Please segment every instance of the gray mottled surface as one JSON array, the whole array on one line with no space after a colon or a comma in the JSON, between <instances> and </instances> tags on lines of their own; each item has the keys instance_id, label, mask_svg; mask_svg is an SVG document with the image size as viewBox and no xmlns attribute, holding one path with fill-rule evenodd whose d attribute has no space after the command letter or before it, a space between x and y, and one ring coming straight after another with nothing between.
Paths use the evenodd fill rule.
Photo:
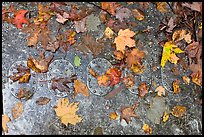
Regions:
<instances>
[{"instance_id":1,"label":"gray mottled surface","mask_svg":"<svg viewBox=\"0 0 204 137\"><path fill-rule=\"evenodd\" d=\"M47 80L56 75L54 72L62 71L62 75L68 75L72 72L63 68L72 68L72 65L65 66L67 65L63 63L65 60L72 64L76 54L81 58L81 67L73 67L79 79L86 83L87 81L87 65L93 60L93 56L89 55L85 57L81 53L76 51L72 48L65 54L58 50L55 54L54 61L51 66L51 70L46 74L36 74L33 78L35 82L26 85L34 90L34 94L32 98L26 101L15 98L15 94L20 86L16 83L11 83L7 76L12 72L13 64L27 60L29 54L35 57L39 56L37 50L26 46L26 40L27 34L23 33L12 24L2 23L2 80L3 108L3 112L11 118L11 122L8 123L8 134L20 135L39 134L93 134L94 130L97 126L101 126L105 135L115 134L128 135L137 134L135 135L145 134L142 127L145 122L153 128L153 134L174 135L202 134L202 107L197 104L195 100L196 96L194 96L195 88L194 84L187 85L179 94L175 95L171 93L171 83L176 78L181 79L181 76L175 76L168 72L172 66L169 62L161 73L160 62L162 49L158 43L165 38L162 33L156 38L155 34L158 29L158 25L163 18L168 15L172 16L174 15L170 12L164 15L157 10L153 4L150 4L149 8L145 12L145 20L141 21L138 21L132 18L129 19L136 22L139 26L130 29L134 31L142 30L146 28L150 28L150 34L141 33L135 36L135 40L140 40L143 46L143 50L145 50L146 56L144 60L147 67L146 72L138 77L139 82L144 81L151 86L148 94L143 98L139 98L136 91L124 89L116 96L110 100L103 99L103 96L97 96L91 92L89 97L85 97L79 93L73 100L72 93L64 95L55 96L49 88L49 83L44 83L39 81ZM67 96L71 102L80 102L79 106L78 115L83 118L82 122L74 126L70 125L64 126L56 116L53 108L56 104L57 100L59 96ZM138 119L133 119L128 125L124 120L120 121L119 118L115 120L109 120L109 113L115 111L120 116L121 112L120 111L121 106L132 105L135 101L139 101L139 107L134 110L139 117ZM158 120L163 110L167 107L170 109L177 105L181 105L186 107L187 109L186 115L178 119L171 115L166 123L163 123ZM96 10L94 14L90 15L90 19L87 21L89 30L93 27L93 32L91 31L96 38L101 38L105 29L105 25L100 23L100 21L94 22L98 17L100 10ZM150 84L153 80L157 86L162 85L168 90L166 96L159 101L155 99L155 95L153 92L156 88ZM14 120L12 117L11 112L12 107L20 100L24 106L24 112L20 117ZM32 15L37 15L37 8L30 6L29 1L23 6L17 3L12 3L19 9L26 9L30 11ZM39 97L47 97L52 100L46 105L40 106L35 103ZM56 30L59 25L53 17L50 21L50 29L56 32ZM156 71L152 72L150 68L154 65L158 66ZM155 101L157 101L154 108L150 109L150 104ZM68 29L73 22L69 22L64 27ZM104 58L109 59L108 52L102 55ZM9 6L11 3L3 3L2 6ZM86 4L91 7L92 5L85 3L77 3L80 4ZM50 55L50 52L45 52L46 56ZM78 39L80 39L80 34L77 34ZM63 62L61 63L53 64L59 61ZM126 6L126 3L121 3L122 5ZM132 6L138 7L137 3L136 5L131 5ZM189 74L189 72L184 72L184 74Z\"/></svg>"}]
</instances>

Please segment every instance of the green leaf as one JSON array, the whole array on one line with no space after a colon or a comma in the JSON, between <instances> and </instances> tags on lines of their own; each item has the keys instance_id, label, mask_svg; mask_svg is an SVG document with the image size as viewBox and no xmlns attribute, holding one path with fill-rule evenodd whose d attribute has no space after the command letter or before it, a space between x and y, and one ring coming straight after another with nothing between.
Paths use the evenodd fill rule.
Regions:
<instances>
[{"instance_id":1,"label":"green leaf","mask_svg":"<svg viewBox=\"0 0 204 137\"><path fill-rule=\"evenodd\" d=\"M78 67L79 67L81 63L80 64L81 60L80 58L77 54L74 59L74 65Z\"/></svg>"}]
</instances>

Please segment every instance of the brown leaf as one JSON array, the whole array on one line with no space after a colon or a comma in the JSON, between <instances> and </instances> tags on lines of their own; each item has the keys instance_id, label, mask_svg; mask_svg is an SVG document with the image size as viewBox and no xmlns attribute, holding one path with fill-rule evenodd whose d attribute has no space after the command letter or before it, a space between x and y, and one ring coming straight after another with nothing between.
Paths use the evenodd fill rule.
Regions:
<instances>
[{"instance_id":1,"label":"brown leaf","mask_svg":"<svg viewBox=\"0 0 204 137\"><path fill-rule=\"evenodd\" d=\"M38 98L38 100L36 102L36 104L41 105L45 105L50 102L51 99L50 99L46 97L42 97Z\"/></svg>"},{"instance_id":2,"label":"brown leaf","mask_svg":"<svg viewBox=\"0 0 204 137\"><path fill-rule=\"evenodd\" d=\"M52 60L54 56L52 55L48 56L50 57L45 58L44 52L40 51L40 58L38 60L34 59L30 54L29 57L27 61L27 66L30 68L34 71L38 73L44 73L48 71L48 67Z\"/></svg>"},{"instance_id":3,"label":"brown leaf","mask_svg":"<svg viewBox=\"0 0 204 137\"><path fill-rule=\"evenodd\" d=\"M107 20L107 13L105 11L101 11L99 15L99 17L102 23L105 23Z\"/></svg>"},{"instance_id":4,"label":"brown leaf","mask_svg":"<svg viewBox=\"0 0 204 137\"><path fill-rule=\"evenodd\" d=\"M116 13L116 8L120 6L121 5L115 2L101 2L101 8L108 11L110 14L115 15Z\"/></svg>"},{"instance_id":5,"label":"brown leaf","mask_svg":"<svg viewBox=\"0 0 204 137\"><path fill-rule=\"evenodd\" d=\"M156 6L158 6L156 8L162 13L163 13L167 12L166 7L167 9L167 3L165 2L156 2Z\"/></svg>"},{"instance_id":6,"label":"brown leaf","mask_svg":"<svg viewBox=\"0 0 204 137\"><path fill-rule=\"evenodd\" d=\"M127 86L125 87L129 88L133 86L135 81L133 76L131 75L129 75L123 78L123 83Z\"/></svg>"},{"instance_id":7,"label":"brown leaf","mask_svg":"<svg viewBox=\"0 0 204 137\"><path fill-rule=\"evenodd\" d=\"M16 68L18 72L14 72L13 75L14 76L9 76L10 79L14 81L12 82L15 82L19 80L19 83L29 83L30 75L31 77L30 70L30 69L21 65L18 65Z\"/></svg>"},{"instance_id":8,"label":"brown leaf","mask_svg":"<svg viewBox=\"0 0 204 137\"><path fill-rule=\"evenodd\" d=\"M116 14L115 14L117 19L118 19L122 22L126 19L128 19L131 15L131 11L127 8L117 8L116 10Z\"/></svg>"},{"instance_id":9,"label":"brown leaf","mask_svg":"<svg viewBox=\"0 0 204 137\"><path fill-rule=\"evenodd\" d=\"M139 105L136 103L132 106L122 107L121 110L120 122L123 118L128 124L131 120L132 122L131 117L138 118L137 114L136 116L134 109L135 111L135 108Z\"/></svg>"},{"instance_id":10,"label":"brown leaf","mask_svg":"<svg viewBox=\"0 0 204 137\"><path fill-rule=\"evenodd\" d=\"M114 89L107 94L104 98L106 99L110 99L114 97L121 91L125 88L125 85L123 84L121 85L115 89Z\"/></svg>"},{"instance_id":11,"label":"brown leaf","mask_svg":"<svg viewBox=\"0 0 204 137\"><path fill-rule=\"evenodd\" d=\"M202 2L192 2L192 4L186 2L181 4L183 5L181 6L187 7L191 9L202 13Z\"/></svg>"},{"instance_id":12,"label":"brown leaf","mask_svg":"<svg viewBox=\"0 0 204 137\"><path fill-rule=\"evenodd\" d=\"M22 103L21 102L17 102L19 103L16 103L14 107L12 109L12 115L15 120L17 118L20 117L24 110L24 107Z\"/></svg>"},{"instance_id":13,"label":"brown leaf","mask_svg":"<svg viewBox=\"0 0 204 137\"><path fill-rule=\"evenodd\" d=\"M79 80L74 80L74 94L75 96L80 93L84 96L89 96L89 92L88 88L84 83Z\"/></svg>"},{"instance_id":14,"label":"brown leaf","mask_svg":"<svg viewBox=\"0 0 204 137\"><path fill-rule=\"evenodd\" d=\"M146 84L147 83L144 82L140 83L140 84L138 88L139 94L140 97L144 97L146 93L147 94L148 93L148 89Z\"/></svg>"},{"instance_id":15,"label":"brown leaf","mask_svg":"<svg viewBox=\"0 0 204 137\"><path fill-rule=\"evenodd\" d=\"M190 78L186 76L182 76L182 78L185 83L189 85L190 83Z\"/></svg>"},{"instance_id":16,"label":"brown leaf","mask_svg":"<svg viewBox=\"0 0 204 137\"><path fill-rule=\"evenodd\" d=\"M132 12L133 16L138 20L140 21L144 20L145 16L144 12L142 10L138 9L133 9Z\"/></svg>"},{"instance_id":17,"label":"brown leaf","mask_svg":"<svg viewBox=\"0 0 204 137\"><path fill-rule=\"evenodd\" d=\"M63 15L61 15L57 13L56 16L57 16L56 21L63 24L68 20L69 16L69 14L65 12L64 11Z\"/></svg>"},{"instance_id":18,"label":"brown leaf","mask_svg":"<svg viewBox=\"0 0 204 137\"><path fill-rule=\"evenodd\" d=\"M141 9L147 9L149 6L150 2L138 2Z\"/></svg>"},{"instance_id":19,"label":"brown leaf","mask_svg":"<svg viewBox=\"0 0 204 137\"><path fill-rule=\"evenodd\" d=\"M97 77L98 75L94 70L90 68L88 71L93 77Z\"/></svg>"},{"instance_id":20,"label":"brown leaf","mask_svg":"<svg viewBox=\"0 0 204 137\"><path fill-rule=\"evenodd\" d=\"M30 95L31 97L33 93L29 90L26 90L26 88L20 88L18 91L17 95L18 99L20 99L25 98L26 100L30 98Z\"/></svg>"},{"instance_id":21,"label":"brown leaf","mask_svg":"<svg viewBox=\"0 0 204 137\"><path fill-rule=\"evenodd\" d=\"M165 97L165 89L161 86L160 86L156 88L155 91L156 93L157 91L157 95L160 96L164 95Z\"/></svg>"},{"instance_id":22,"label":"brown leaf","mask_svg":"<svg viewBox=\"0 0 204 137\"><path fill-rule=\"evenodd\" d=\"M84 32L86 32L87 31L85 23L86 23L86 21L87 17L83 18L82 20L78 21L74 21L74 26L77 33Z\"/></svg>"},{"instance_id":23,"label":"brown leaf","mask_svg":"<svg viewBox=\"0 0 204 137\"><path fill-rule=\"evenodd\" d=\"M186 107L182 106L174 106L171 113L173 116L178 117L178 118L183 116L184 115L186 111Z\"/></svg>"},{"instance_id":24,"label":"brown leaf","mask_svg":"<svg viewBox=\"0 0 204 137\"><path fill-rule=\"evenodd\" d=\"M38 42L38 36L40 33L41 29L33 31L27 39L27 42L28 40L27 46L32 46L36 47L36 45Z\"/></svg>"},{"instance_id":25,"label":"brown leaf","mask_svg":"<svg viewBox=\"0 0 204 137\"><path fill-rule=\"evenodd\" d=\"M115 58L118 60L122 60L124 58L124 54L120 51L116 51L115 49L114 54Z\"/></svg>"},{"instance_id":26,"label":"brown leaf","mask_svg":"<svg viewBox=\"0 0 204 137\"><path fill-rule=\"evenodd\" d=\"M197 63L199 64L193 64L195 63L190 64L190 69L193 71L190 76L191 76L192 80L192 82L193 82L198 85L201 86L202 86L202 61L201 61L199 62Z\"/></svg>"},{"instance_id":27,"label":"brown leaf","mask_svg":"<svg viewBox=\"0 0 204 137\"><path fill-rule=\"evenodd\" d=\"M169 20L168 24L167 24L169 28L165 31L169 32L173 32L172 31L176 25L174 24L174 20L172 16Z\"/></svg>"},{"instance_id":28,"label":"brown leaf","mask_svg":"<svg viewBox=\"0 0 204 137\"><path fill-rule=\"evenodd\" d=\"M173 80L173 88L174 94L176 94L180 93L180 90L179 85L180 81L179 80L175 80L174 82Z\"/></svg>"},{"instance_id":29,"label":"brown leaf","mask_svg":"<svg viewBox=\"0 0 204 137\"><path fill-rule=\"evenodd\" d=\"M197 57L197 60L199 58L201 58L196 56L198 55L196 54L200 54L198 52L200 51L202 46L198 43L200 42L196 42L194 41L186 47L185 50L189 58L192 58Z\"/></svg>"},{"instance_id":30,"label":"brown leaf","mask_svg":"<svg viewBox=\"0 0 204 137\"><path fill-rule=\"evenodd\" d=\"M11 121L11 120L8 116L3 114L2 117L2 128L4 133L8 133L8 130L7 123Z\"/></svg>"},{"instance_id":31,"label":"brown leaf","mask_svg":"<svg viewBox=\"0 0 204 137\"><path fill-rule=\"evenodd\" d=\"M191 33L189 31L182 29L180 30L178 30L174 31L173 35L172 36L172 40L176 42L180 41L180 40L184 39L188 44L191 43L192 39L191 41Z\"/></svg>"}]
</instances>

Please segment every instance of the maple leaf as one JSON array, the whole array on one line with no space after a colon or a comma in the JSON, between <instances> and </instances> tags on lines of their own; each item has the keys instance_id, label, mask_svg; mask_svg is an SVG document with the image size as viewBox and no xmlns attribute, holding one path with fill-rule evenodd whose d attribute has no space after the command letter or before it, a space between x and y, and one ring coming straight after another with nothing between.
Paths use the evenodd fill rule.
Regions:
<instances>
[{"instance_id":1,"label":"maple leaf","mask_svg":"<svg viewBox=\"0 0 204 137\"><path fill-rule=\"evenodd\" d=\"M108 84L109 80L109 77L106 75L102 75L97 77L98 85L100 86L104 85L102 86L108 86L109 82Z\"/></svg>"},{"instance_id":2,"label":"maple leaf","mask_svg":"<svg viewBox=\"0 0 204 137\"><path fill-rule=\"evenodd\" d=\"M115 38L114 43L116 43L116 49L122 52L123 54L125 50L126 45L127 46L130 47L134 47L135 45L135 41L130 37L132 37L136 34L134 32L129 29L125 29L125 30L120 29L119 33L118 31L118 36Z\"/></svg>"},{"instance_id":3,"label":"maple leaf","mask_svg":"<svg viewBox=\"0 0 204 137\"><path fill-rule=\"evenodd\" d=\"M108 11L110 14L115 15L116 13L116 8L120 6L121 5L115 2L101 2L101 8Z\"/></svg>"},{"instance_id":4,"label":"maple leaf","mask_svg":"<svg viewBox=\"0 0 204 137\"><path fill-rule=\"evenodd\" d=\"M29 57L27 61L27 66L33 70L34 71L38 73L44 73L48 71L48 67L52 60L54 56L52 55L51 55L48 57L46 59L43 51L40 51L40 58L38 60L34 59L30 54Z\"/></svg>"},{"instance_id":5,"label":"maple leaf","mask_svg":"<svg viewBox=\"0 0 204 137\"><path fill-rule=\"evenodd\" d=\"M12 109L12 115L14 119L18 119L16 118L20 117L24 110L24 107L22 103L21 102L17 102L13 108Z\"/></svg>"},{"instance_id":6,"label":"maple leaf","mask_svg":"<svg viewBox=\"0 0 204 137\"><path fill-rule=\"evenodd\" d=\"M55 109L56 114L60 119L63 124L68 125L68 123L72 124L73 125L77 125L75 124L81 122L82 118L77 115L76 112L77 110L78 112L78 106L79 102L75 103L73 101L70 105L69 102L68 98L60 98L62 99L58 99L58 103L57 106L54 106L54 111Z\"/></svg>"},{"instance_id":7,"label":"maple leaf","mask_svg":"<svg viewBox=\"0 0 204 137\"><path fill-rule=\"evenodd\" d=\"M8 130L7 123L11 121L11 120L8 116L3 114L2 117L2 128L4 133L8 133Z\"/></svg>"},{"instance_id":8,"label":"maple leaf","mask_svg":"<svg viewBox=\"0 0 204 137\"><path fill-rule=\"evenodd\" d=\"M37 99L36 104L41 105L45 105L50 102L51 99L50 99L46 97L41 97Z\"/></svg>"},{"instance_id":9,"label":"maple leaf","mask_svg":"<svg viewBox=\"0 0 204 137\"><path fill-rule=\"evenodd\" d=\"M15 18L14 16L13 25L14 23L17 27L17 28L21 29L22 28L22 24L28 24L29 23L27 19L24 17L25 15L28 11L26 10L21 10L23 9L19 10L16 12L14 14Z\"/></svg>"},{"instance_id":10,"label":"maple leaf","mask_svg":"<svg viewBox=\"0 0 204 137\"><path fill-rule=\"evenodd\" d=\"M140 97L144 97L148 92L148 90L147 86L145 82L141 82L139 86L138 87L139 95Z\"/></svg>"},{"instance_id":11,"label":"maple leaf","mask_svg":"<svg viewBox=\"0 0 204 137\"><path fill-rule=\"evenodd\" d=\"M145 16L144 12L142 10L138 9L133 9L132 12L133 16L138 20L140 21L144 20Z\"/></svg>"},{"instance_id":12,"label":"maple leaf","mask_svg":"<svg viewBox=\"0 0 204 137\"><path fill-rule=\"evenodd\" d=\"M180 41L180 40L184 39L188 44L191 43L192 39L191 41L191 33L186 30L180 29L182 30L178 30L174 31L173 35L172 36L172 40L176 42Z\"/></svg>"},{"instance_id":13,"label":"maple leaf","mask_svg":"<svg viewBox=\"0 0 204 137\"><path fill-rule=\"evenodd\" d=\"M110 82L109 86L113 86L119 83L121 79L121 77L120 79L122 72L121 74L121 70L120 72L117 68L111 68L107 70L105 74L109 77L110 81Z\"/></svg>"},{"instance_id":14,"label":"maple leaf","mask_svg":"<svg viewBox=\"0 0 204 137\"><path fill-rule=\"evenodd\" d=\"M115 13L116 17L117 18L122 22L125 20L123 19L128 19L131 15L131 11L127 8L117 8L116 11L116 15Z\"/></svg>"},{"instance_id":15,"label":"maple leaf","mask_svg":"<svg viewBox=\"0 0 204 137\"><path fill-rule=\"evenodd\" d=\"M77 79L76 75L72 75L69 79L68 77L62 78L54 78L50 81L52 81L51 88L51 89L56 90L57 89L61 92L68 92L69 91L69 87L67 85L68 83L75 82L73 81Z\"/></svg>"},{"instance_id":16,"label":"maple leaf","mask_svg":"<svg viewBox=\"0 0 204 137\"><path fill-rule=\"evenodd\" d=\"M186 107L182 106L174 106L172 110L171 114L176 117L181 117L185 114L186 110Z\"/></svg>"},{"instance_id":17,"label":"maple leaf","mask_svg":"<svg viewBox=\"0 0 204 137\"><path fill-rule=\"evenodd\" d=\"M116 112L111 112L109 115L110 120L114 120L118 118L118 116Z\"/></svg>"},{"instance_id":18,"label":"maple leaf","mask_svg":"<svg viewBox=\"0 0 204 137\"><path fill-rule=\"evenodd\" d=\"M160 86L156 88L155 91L156 93L157 91L157 95L160 96L164 95L165 97L165 89L161 86Z\"/></svg>"},{"instance_id":19,"label":"maple leaf","mask_svg":"<svg viewBox=\"0 0 204 137\"><path fill-rule=\"evenodd\" d=\"M74 94L75 96L80 93L85 96L89 96L89 92L88 88L84 83L79 80L74 80Z\"/></svg>"},{"instance_id":20,"label":"maple leaf","mask_svg":"<svg viewBox=\"0 0 204 137\"><path fill-rule=\"evenodd\" d=\"M132 117L138 118L137 114L136 116L134 109L135 111L135 108L139 105L136 103L132 106L122 107L121 110L120 122L123 118L128 124L131 120L131 116Z\"/></svg>"},{"instance_id":21,"label":"maple leaf","mask_svg":"<svg viewBox=\"0 0 204 137\"><path fill-rule=\"evenodd\" d=\"M16 66L16 68L18 72L14 72L13 75L14 76L9 76L10 79L14 81L12 82L15 82L19 80L19 83L29 83L30 75L31 77L30 70L30 69L21 65L17 65L19 66Z\"/></svg>"},{"instance_id":22,"label":"maple leaf","mask_svg":"<svg viewBox=\"0 0 204 137\"><path fill-rule=\"evenodd\" d=\"M174 94L178 94L180 91L179 85L180 81L178 80L177 80L173 81L172 85L173 83L173 88Z\"/></svg>"},{"instance_id":23,"label":"maple leaf","mask_svg":"<svg viewBox=\"0 0 204 137\"><path fill-rule=\"evenodd\" d=\"M148 124L144 124L142 128L143 129L145 133L152 134L152 129Z\"/></svg>"}]
</instances>

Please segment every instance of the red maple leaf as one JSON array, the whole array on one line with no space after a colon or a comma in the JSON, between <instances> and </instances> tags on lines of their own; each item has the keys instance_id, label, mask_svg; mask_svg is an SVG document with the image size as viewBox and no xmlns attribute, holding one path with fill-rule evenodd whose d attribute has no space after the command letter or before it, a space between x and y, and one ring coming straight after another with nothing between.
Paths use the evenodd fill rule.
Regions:
<instances>
[{"instance_id":1,"label":"red maple leaf","mask_svg":"<svg viewBox=\"0 0 204 137\"><path fill-rule=\"evenodd\" d=\"M110 69L106 71L106 75L108 75L110 79L110 83L109 86L113 86L119 83L121 79L120 76L121 78L121 71L117 70L119 69L114 68L110 68Z\"/></svg>"},{"instance_id":2,"label":"red maple leaf","mask_svg":"<svg viewBox=\"0 0 204 137\"><path fill-rule=\"evenodd\" d=\"M21 29L22 28L22 24L28 24L29 23L27 19L24 17L25 15L28 11L26 10L21 10L23 9L19 10L15 13L14 12L15 18L14 16L13 25L14 23L17 27L17 28Z\"/></svg>"}]
</instances>

